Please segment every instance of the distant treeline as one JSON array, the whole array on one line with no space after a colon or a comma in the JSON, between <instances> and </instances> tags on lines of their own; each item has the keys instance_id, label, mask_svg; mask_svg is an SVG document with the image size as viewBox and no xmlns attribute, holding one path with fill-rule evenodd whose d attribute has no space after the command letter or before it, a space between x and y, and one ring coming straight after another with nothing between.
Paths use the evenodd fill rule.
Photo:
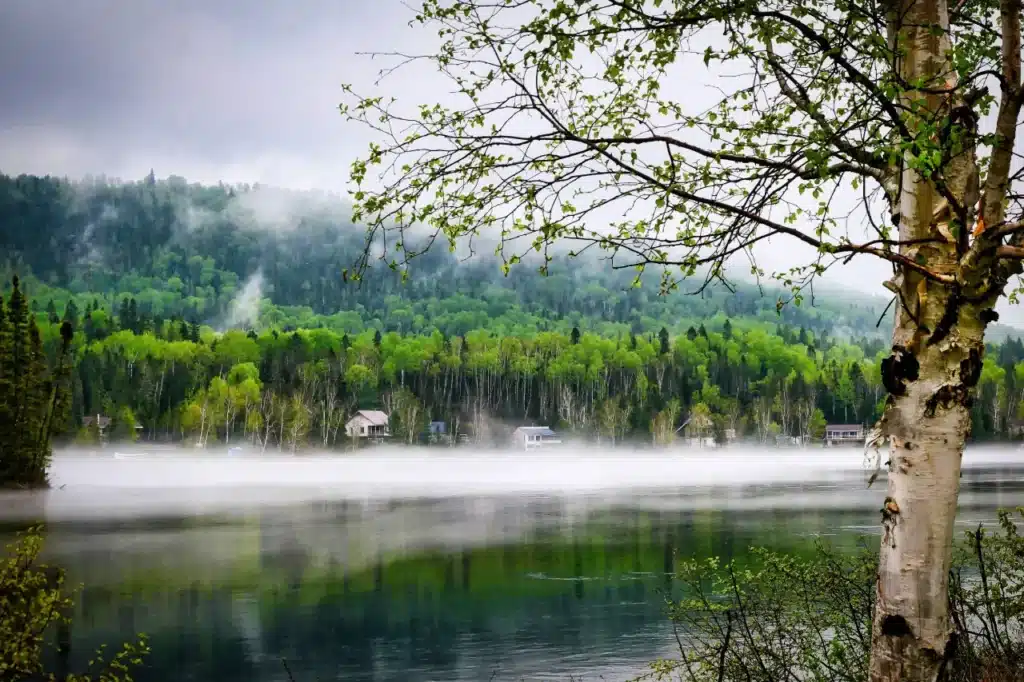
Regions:
<instances>
[{"instance_id":1,"label":"distant treeline","mask_svg":"<svg viewBox=\"0 0 1024 682\"><path fill-rule=\"evenodd\" d=\"M49 303L35 306L45 345L52 353L59 344L59 326L66 321L76 329L72 398L64 431L86 441L96 436L83 426L86 417L109 416L111 437L231 444L243 442L291 450L307 446L338 447L345 445L344 423L356 409L382 409L391 414L391 431L398 440L415 441L433 419L483 442L495 439L494 424L547 424L582 438L669 440L686 417L692 420L690 435L722 436L728 431L762 442L773 442L777 435L820 437L827 422L872 424L885 394L878 373L885 346L866 347L834 341L802 329L720 318L714 325L700 325L674 337L664 328L656 334L598 335L577 330L505 337L482 328L461 336L367 332L348 334L322 329L217 332L183 320L152 320L129 301L116 312L88 305L81 311L70 305L60 313ZM1011 437L1024 393L1024 346L1017 340L989 348L975 404L975 439Z\"/></svg>"},{"instance_id":2,"label":"distant treeline","mask_svg":"<svg viewBox=\"0 0 1024 682\"><path fill-rule=\"evenodd\" d=\"M62 320L74 328L73 394L62 425L68 437L95 438L84 420L98 415L111 419L108 436L232 443L254 440L266 447L337 446L344 440L343 422L356 408L383 408L392 414L392 430L398 438L415 439L428 420L440 420L478 440L491 438L488 424L542 423L586 437L666 440L687 418L702 436L735 434L768 442L778 435L814 437L830 422L871 424L883 396L877 362L888 346L877 325L884 304L818 301L777 308L777 297L749 285L711 287L701 295L658 294L657 273L645 274L643 287L629 286L636 273L612 270L595 261L557 257L546 276L524 263L505 277L492 257L463 262L443 248L432 248L413 262L406 282L386 267L372 267L358 286L340 276L365 248L363 231L349 223L346 205L335 197L246 186L201 186L176 178L125 183L95 179L76 183L49 177L0 175L0 270L20 274L51 358L57 351ZM1024 388L1024 348L1014 339L990 348L975 406L975 439L1011 437Z\"/></svg>"}]
</instances>

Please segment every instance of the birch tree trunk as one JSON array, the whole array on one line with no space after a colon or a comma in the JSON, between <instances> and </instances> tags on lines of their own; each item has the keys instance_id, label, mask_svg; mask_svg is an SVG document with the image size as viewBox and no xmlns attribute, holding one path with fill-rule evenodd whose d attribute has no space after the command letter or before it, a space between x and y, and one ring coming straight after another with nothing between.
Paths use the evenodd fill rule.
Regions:
<instances>
[{"instance_id":1,"label":"birch tree trunk","mask_svg":"<svg viewBox=\"0 0 1024 682\"><path fill-rule=\"evenodd\" d=\"M974 143L967 140L943 168L941 177L925 177L917 171L910 151L904 159L893 200L901 241L932 240L901 247L901 253L916 262L928 262L931 272L957 276L953 284L936 283L905 267L890 284L904 302L897 309L891 356L882 363L882 380L889 394L880 427L889 442L888 491L881 511L883 528L871 657L871 682L932 682L945 679L955 644L948 611L948 582L963 449L970 427L971 392L980 377L984 348L981 306L967 302L961 293L963 271L958 268L979 196L979 180ZM892 13L890 36L896 43L900 74L907 83L926 83L924 90L910 90L901 100L912 122L932 122L937 130L918 129L921 135L943 135L940 121L959 112L968 115L967 127L976 132L977 120L969 108L963 108L950 58L948 6L945 0L897 0Z\"/></svg>"}]
</instances>

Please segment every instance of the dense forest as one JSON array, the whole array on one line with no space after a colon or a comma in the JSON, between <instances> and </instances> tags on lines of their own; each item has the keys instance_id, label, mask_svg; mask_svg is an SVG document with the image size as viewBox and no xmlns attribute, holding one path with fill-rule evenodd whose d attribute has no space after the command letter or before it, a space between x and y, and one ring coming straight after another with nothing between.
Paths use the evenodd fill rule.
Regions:
<instances>
[{"instance_id":1,"label":"dense forest","mask_svg":"<svg viewBox=\"0 0 1024 682\"><path fill-rule=\"evenodd\" d=\"M879 379L879 363L887 348L876 327L886 301L817 300L777 307L778 295L749 284L710 287L700 294L659 293L657 275L643 275L643 286L630 286L636 271L617 271L593 260L556 256L544 274L526 264L505 275L492 257L467 258L437 246L412 262L406 279L375 263L357 285L340 276L364 249L364 233L349 224L339 198L256 187L202 186L150 176L137 183L0 176L0 246L7 257L3 269L21 275L45 350L55 364L61 345L61 328L74 330L70 407L61 412L65 437L88 441L98 438L96 415L111 417L109 436L126 439L183 440L200 445L250 443L262 448L340 447L345 444L344 423L354 409L379 408L388 412L396 439L419 441L429 421L437 420L479 442L501 442L509 425L549 424L581 438L668 442L686 418L691 434L721 437L728 432L766 443L783 436L819 439L826 423L871 423L885 394ZM1014 436L1024 388L1024 345L1011 338L990 348L974 408L976 439Z\"/></svg>"},{"instance_id":2,"label":"dense forest","mask_svg":"<svg viewBox=\"0 0 1024 682\"><path fill-rule=\"evenodd\" d=\"M526 261L505 275L489 246L479 245L477 257L451 252L440 241L410 264L406 281L374 258L360 285L345 281L342 275L365 249L365 231L348 223L349 207L337 197L251 186L201 186L176 178L125 183L97 179L75 182L48 177L0 175L0 253L6 254L6 274L34 275L36 297L54 298L60 308L71 293L80 307L95 297L106 309L116 309L124 295L134 297L141 312L163 318L177 317L217 327L231 323L296 328L324 327L353 334L369 329L419 334L437 330L454 337L482 327L507 336L577 328L612 336L622 333L655 333L664 325L675 335L719 312L730 318L752 318L844 336L883 336L875 326L887 303L884 299L831 300L826 296L777 310L779 291L737 282L733 292L722 286L711 287L701 295L659 295L659 273L646 273L643 286L633 288L634 269L615 270L588 253L573 259L555 254L545 277ZM260 306L231 306L239 297ZM61 290L52 292L39 288L41 283Z\"/></svg>"}]
</instances>

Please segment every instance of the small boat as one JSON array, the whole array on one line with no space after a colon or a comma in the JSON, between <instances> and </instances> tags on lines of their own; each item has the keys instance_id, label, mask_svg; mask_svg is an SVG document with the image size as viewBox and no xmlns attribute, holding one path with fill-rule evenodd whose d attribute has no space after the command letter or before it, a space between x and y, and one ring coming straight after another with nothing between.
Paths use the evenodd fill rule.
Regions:
<instances>
[{"instance_id":1,"label":"small boat","mask_svg":"<svg viewBox=\"0 0 1024 682\"><path fill-rule=\"evenodd\" d=\"M128 453L114 452L114 458L123 460L134 459L145 456L145 453Z\"/></svg>"}]
</instances>

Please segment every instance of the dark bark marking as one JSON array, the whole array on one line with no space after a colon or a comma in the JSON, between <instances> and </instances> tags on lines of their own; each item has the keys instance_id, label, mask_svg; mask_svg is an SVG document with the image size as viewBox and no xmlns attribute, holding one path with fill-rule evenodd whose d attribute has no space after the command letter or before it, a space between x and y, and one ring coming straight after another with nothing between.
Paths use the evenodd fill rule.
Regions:
<instances>
[{"instance_id":1,"label":"dark bark marking","mask_svg":"<svg viewBox=\"0 0 1024 682\"><path fill-rule=\"evenodd\" d=\"M881 626L881 631L884 636L899 637L907 637L914 636L909 624L903 616L898 615L887 615L883 620Z\"/></svg>"},{"instance_id":2,"label":"dark bark marking","mask_svg":"<svg viewBox=\"0 0 1024 682\"><path fill-rule=\"evenodd\" d=\"M934 417L938 408L949 409L957 405L970 409L973 404L973 400L970 394L970 389L966 386L962 384L952 385L946 384L941 387L925 401L924 417Z\"/></svg>"},{"instance_id":3,"label":"dark bark marking","mask_svg":"<svg viewBox=\"0 0 1024 682\"><path fill-rule=\"evenodd\" d=\"M884 534L882 540L883 544L888 543L895 549L895 536L893 531L897 523L900 510L898 505L894 498L890 497L886 497L885 502L881 510Z\"/></svg>"},{"instance_id":4,"label":"dark bark marking","mask_svg":"<svg viewBox=\"0 0 1024 682\"><path fill-rule=\"evenodd\" d=\"M901 345L894 345L890 356L881 361L881 376L883 385L890 395L901 396L906 394L906 382L918 380L920 365L915 356L905 347Z\"/></svg>"},{"instance_id":5,"label":"dark bark marking","mask_svg":"<svg viewBox=\"0 0 1024 682\"><path fill-rule=\"evenodd\" d=\"M995 310L991 309L982 309L979 314L979 318L982 322L986 324L993 323L998 321L1000 316Z\"/></svg>"},{"instance_id":6,"label":"dark bark marking","mask_svg":"<svg viewBox=\"0 0 1024 682\"><path fill-rule=\"evenodd\" d=\"M979 382L982 371L982 361L981 354L977 348L971 348L969 352L968 357L961 361L960 366L960 378L963 386L970 388L975 386Z\"/></svg>"},{"instance_id":7,"label":"dark bark marking","mask_svg":"<svg viewBox=\"0 0 1024 682\"><path fill-rule=\"evenodd\" d=\"M954 287L949 296L942 316L936 326L934 331L929 338L925 345L932 346L940 342L946 338L958 321L960 308L962 300L959 290Z\"/></svg>"}]
</instances>

